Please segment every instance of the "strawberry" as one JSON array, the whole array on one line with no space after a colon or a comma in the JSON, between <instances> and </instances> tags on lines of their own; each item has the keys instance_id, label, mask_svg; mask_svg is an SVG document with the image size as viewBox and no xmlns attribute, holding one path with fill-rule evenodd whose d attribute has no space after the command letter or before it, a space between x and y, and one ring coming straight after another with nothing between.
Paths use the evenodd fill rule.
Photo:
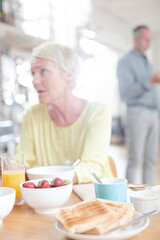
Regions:
<instances>
[{"instance_id":1,"label":"strawberry","mask_svg":"<svg viewBox=\"0 0 160 240\"><path fill-rule=\"evenodd\" d=\"M40 188L51 188L51 187L48 181L46 180L41 180L40 182L39 180L37 187Z\"/></svg>"},{"instance_id":2,"label":"strawberry","mask_svg":"<svg viewBox=\"0 0 160 240\"><path fill-rule=\"evenodd\" d=\"M25 184L24 182L22 186L25 188L36 188L36 185L32 182L25 182Z\"/></svg>"},{"instance_id":3,"label":"strawberry","mask_svg":"<svg viewBox=\"0 0 160 240\"><path fill-rule=\"evenodd\" d=\"M62 179L58 178L55 178L54 183L54 187L64 186L65 185ZM53 181L52 180L52 182L53 182Z\"/></svg>"}]
</instances>

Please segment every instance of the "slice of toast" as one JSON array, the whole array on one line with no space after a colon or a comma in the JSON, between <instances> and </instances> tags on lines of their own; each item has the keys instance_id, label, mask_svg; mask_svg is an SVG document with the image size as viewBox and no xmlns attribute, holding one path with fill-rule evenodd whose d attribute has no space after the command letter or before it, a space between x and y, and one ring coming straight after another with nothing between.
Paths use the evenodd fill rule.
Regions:
<instances>
[{"instance_id":1,"label":"slice of toast","mask_svg":"<svg viewBox=\"0 0 160 240\"><path fill-rule=\"evenodd\" d=\"M103 234L107 233L108 231L114 228L125 224L132 220L134 217L135 210L133 204L131 203L126 203L122 205L120 204L119 206L115 201L115 203L108 201L108 204L106 200L105 204L108 206L110 206L110 208L116 212L116 218L115 215L111 218L113 219L108 219L108 218L104 221L99 224L97 224L94 228L90 230L85 232L85 234L92 234L96 235Z\"/></svg>"},{"instance_id":2,"label":"slice of toast","mask_svg":"<svg viewBox=\"0 0 160 240\"><path fill-rule=\"evenodd\" d=\"M97 224L99 224L103 222L107 219L111 219L116 215L115 211L108 207L101 201L97 199L91 199L93 200L84 201L77 204L71 207L63 208L62 208L56 216L57 220L62 224L65 230L74 233L82 233L89 230L94 228Z\"/></svg>"},{"instance_id":3,"label":"slice of toast","mask_svg":"<svg viewBox=\"0 0 160 240\"><path fill-rule=\"evenodd\" d=\"M91 199L93 200L84 201L70 207L62 208L56 216L57 220L62 224L65 230L74 233L97 234L102 234L106 232L112 228L116 226L116 224L122 224L122 222L126 222L130 220L129 216L132 216L133 210L134 209L132 204L115 202L116 201L111 201L100 199Z\"/></svg>"}]
</instances>

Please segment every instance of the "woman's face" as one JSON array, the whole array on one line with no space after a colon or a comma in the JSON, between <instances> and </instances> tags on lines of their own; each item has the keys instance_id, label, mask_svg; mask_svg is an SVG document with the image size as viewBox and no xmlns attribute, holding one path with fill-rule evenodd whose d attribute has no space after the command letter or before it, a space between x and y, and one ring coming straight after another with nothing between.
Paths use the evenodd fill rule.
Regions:
<instances>
[{"instance_id":1,"label":"woman's face","mask_svg":"<svg viewBox=\"0 0 160 240\"><path fill-rule=\"evenodd\" d=\"M34 58L31 64L31 69L33 77L33 85L36 90L38 94L40 103L47 104L52 104L59 100L63 95L67 87L68 89L67 74L64 73L50 60L45 59L41 58Z\"/></svg>"}]
</instances>

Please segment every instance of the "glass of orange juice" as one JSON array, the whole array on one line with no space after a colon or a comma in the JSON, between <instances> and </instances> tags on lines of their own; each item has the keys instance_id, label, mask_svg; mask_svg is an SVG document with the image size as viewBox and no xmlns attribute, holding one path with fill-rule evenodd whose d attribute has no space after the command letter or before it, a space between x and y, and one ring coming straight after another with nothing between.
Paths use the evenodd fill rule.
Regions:
<instances>
[{"instance_id":1,"label":"glass of orange juice","mask_svg":"<svg viewBox=\"0 0 160 240\"><path fill-rule=\"evenodd\" d=\"M1 161L2 179L2 184L4 187L8 187L12 188L16 190L16 196L15 205L20 205L24 204L24 199L23 201L20 189L20 184L25 181L25 170L23 160L23 154L21 153L11 154L7 153L1 156Z\"/></svg>"}]
</instances>

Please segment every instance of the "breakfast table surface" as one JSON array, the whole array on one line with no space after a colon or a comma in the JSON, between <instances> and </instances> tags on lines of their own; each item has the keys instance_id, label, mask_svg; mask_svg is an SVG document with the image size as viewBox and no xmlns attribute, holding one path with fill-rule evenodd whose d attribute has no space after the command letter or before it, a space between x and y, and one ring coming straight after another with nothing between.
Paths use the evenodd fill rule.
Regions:
<instances>
[{"instance_id":1,"label":"breakfast table surface","mask_svg":"<svg viewBox=\"0 0 160 240\"><path fill-rule=\"evenodd\" d=\"M54 214L36 214L32 208L31 208L27 204L20 206L14 206L10 214L5 218L0 226L0 240L27 240L25 239L33 240L31 239L38 240L42 240L40 239L49 240L67 240L68 238L56 229L55 224L56 220ZM160 240L160 213L150 217L150 223L148 227L143 231L136 236L129 239L136 240ZM74 192L72 192L71 196L65 206L70 206L77 203L81 201L78 195Z\"/></svg>"}]
</instances>

